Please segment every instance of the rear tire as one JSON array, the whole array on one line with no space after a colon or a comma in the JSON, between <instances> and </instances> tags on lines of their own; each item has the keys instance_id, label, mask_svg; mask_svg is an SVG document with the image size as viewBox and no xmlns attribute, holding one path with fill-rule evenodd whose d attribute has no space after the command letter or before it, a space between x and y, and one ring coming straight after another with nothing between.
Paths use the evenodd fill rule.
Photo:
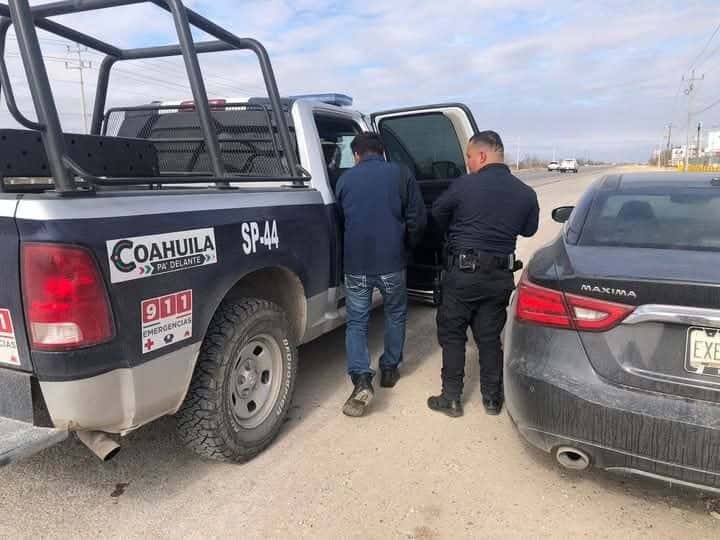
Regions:
<instances>
[{"instance_id":1,"label":"rear tire","mask_svg":"<svg viewBox=\"0 0 720 540\"><path fill-rule=\"evenodd\" d=\"M290 406L294 390L298 359L297 351L292 342L289 322L283 310L271 302L255 299L242 299L235 302L223 303L214 316L202 346L186 398L176 416L178 431L185 445L203 457L222 461L241 462L249 460L268 446L281 429Z\"/></svg>"}]
</instances>

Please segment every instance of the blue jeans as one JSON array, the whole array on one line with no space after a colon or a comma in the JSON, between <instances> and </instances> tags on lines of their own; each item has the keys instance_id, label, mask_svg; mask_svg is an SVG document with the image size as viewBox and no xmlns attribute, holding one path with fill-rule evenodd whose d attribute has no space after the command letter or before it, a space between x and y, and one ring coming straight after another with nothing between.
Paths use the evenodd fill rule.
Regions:
<instances>
[{"instance_id":1,"label":"blue jeans","mask_svg":"<svg viewBox=\"0 0 720 540\"><path fill-rule=\"evenodd\" d=\"M379 289L384 299L385 327L384 344L384 352L378 364L381 370L396 368L402 360L405 338L407 314L407 296L406 273L404 271L385 275L345 275L346 306L347 310L346 345L348 361L348 372L350 376L364 374L375 375L371 368L368 346L368 328L373 292L375 288Z\"/></svg>"}]
</instances>

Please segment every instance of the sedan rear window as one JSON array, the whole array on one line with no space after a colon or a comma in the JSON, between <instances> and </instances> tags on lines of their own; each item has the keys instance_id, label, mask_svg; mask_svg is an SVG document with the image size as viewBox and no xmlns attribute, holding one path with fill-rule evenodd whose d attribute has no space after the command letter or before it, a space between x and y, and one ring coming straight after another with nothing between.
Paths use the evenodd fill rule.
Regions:
<instances>
[{"instance_id":1,"label":"sedan rear window","mask_svg":"<svg viewBox=\"0 0 720 540\"><path fill-rule=\"evenodd\" d=\"M715 190L694 189L670 194L644 193L600 193L596 198L582 232L579 245L609 246L710 251L720 251L720 192Z\"/></svg>"}]
</instances>

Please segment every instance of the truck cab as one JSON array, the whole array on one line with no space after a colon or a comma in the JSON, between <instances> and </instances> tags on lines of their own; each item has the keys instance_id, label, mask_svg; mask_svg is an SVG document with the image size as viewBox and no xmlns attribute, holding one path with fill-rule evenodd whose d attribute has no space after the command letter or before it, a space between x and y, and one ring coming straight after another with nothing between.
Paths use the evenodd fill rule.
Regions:
<instances>
[{"instance_id":1,"label":"truck cab","mask_svg":"<svg viewBox=\"0 0 720 540\"><path fill-rule=\"evenodd\" d=\"M292 121L296 131L300 163L312 174L311 185L321 193L326 204L330 207L336 203L334 189L339 177L354 164L350 143L357 133L372 131L378 132L384 142L387 160L404 164L413 173L419 184L426 205L429 211L434 201L446 190L452 180L467 173L465 150L467 142L478 129L471 111L465 105L454 103L410 107L365 114L351 108L352 99L344 95L342 100L311 97L296 99L291 110ZM440 274L442 267L443 235L431 218L423 241L412 252L408 265L408 284L410 298L424 303L436 304L439 298ZM338 269L341 269L342 251L339 238L337 252Z\"/></svg>"}]
</instances>

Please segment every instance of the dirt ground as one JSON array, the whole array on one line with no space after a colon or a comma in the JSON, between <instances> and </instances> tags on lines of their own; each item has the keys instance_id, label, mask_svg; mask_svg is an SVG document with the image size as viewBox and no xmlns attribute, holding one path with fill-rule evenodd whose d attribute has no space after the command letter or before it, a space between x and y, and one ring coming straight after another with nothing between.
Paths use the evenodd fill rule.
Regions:
<instances>
[{"instance_id":1,"label":"dirt ground","mask_svg":"<svg viewBox=\"0 0 720 540\"><path fill-rule=\"evenodd\" d=\"M370 415L361 419L346 418L339 412L351 388L345 376L343 329L304 346L296 396L287 425L275 443L259 457L244 466L204 462L181 447L169 417L127 436L116 460L101 464L74 439L23 462L0 470L0 538L74 537L101 538L373 538L652 538L715 539L720 537L720 521L712 516L718 501L706 495L597 472L574 474L562 471L548 456L525 445L506 415L487 417L481 407L475 351L469 349L465 417L454 420L427 410L426 397L439 389L440 350L435 339L434 309L414 305L410 314L403 377L394 390L378 389ZM522 241L519 249L522 259L552 238L559 228L548 217L553 207L574 202L601 170L591 168L573 176L532 172L526 178L537 187L542 207L542 231L535 239ZM377 312L372 319L371 352L376 359L382 350L382 314Z\"/></svg>"}]
</instances>

